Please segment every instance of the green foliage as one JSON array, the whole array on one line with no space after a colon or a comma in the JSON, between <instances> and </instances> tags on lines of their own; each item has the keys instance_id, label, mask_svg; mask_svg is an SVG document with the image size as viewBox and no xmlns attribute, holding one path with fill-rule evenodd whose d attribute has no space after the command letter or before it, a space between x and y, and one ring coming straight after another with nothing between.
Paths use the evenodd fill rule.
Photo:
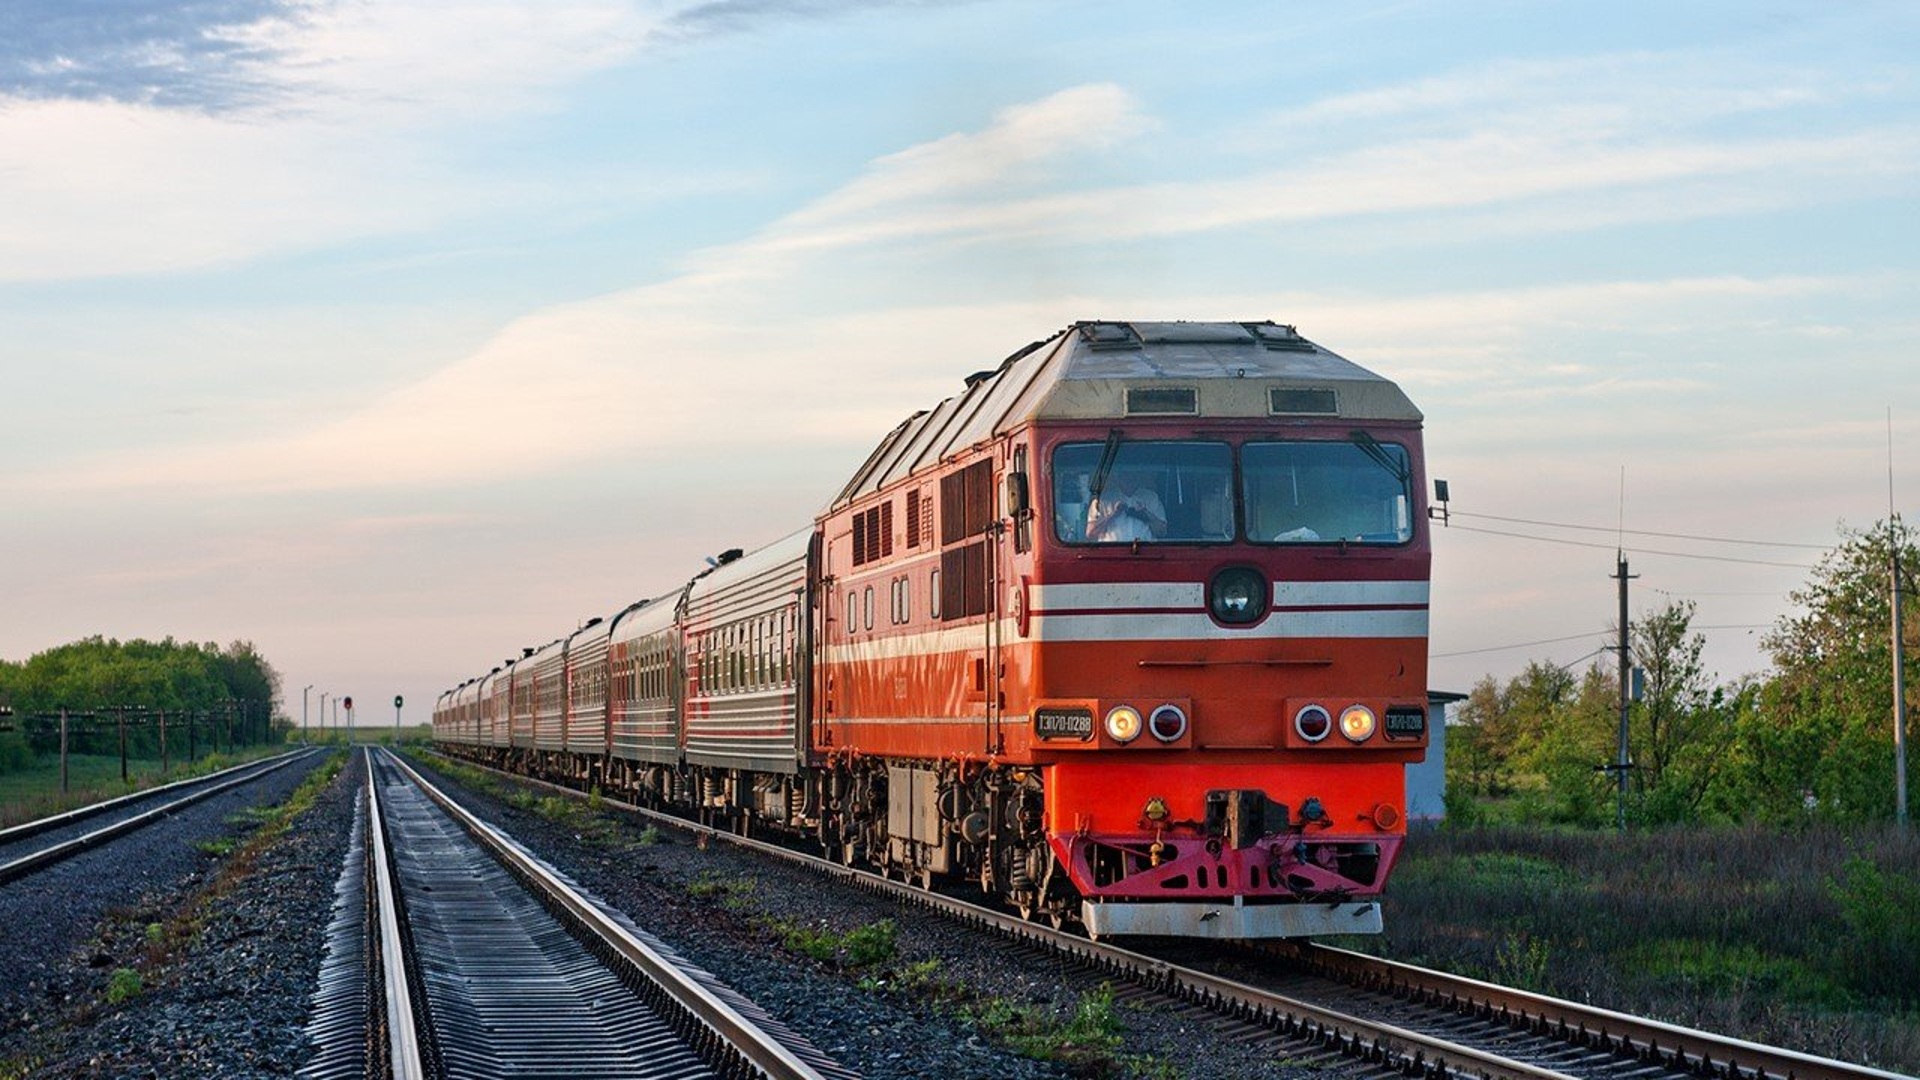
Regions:
<instances>
[{"instance_id":1,"label":"green foliage","mask_svg":"<svg viewBox=\"0 0 1920 1080\"><path fill-rule=\"evenodd\" d=\"M106 996L107 1004L118 1004L138 996L143 991L143 981L139 972L131 968L122 967L115 970L111 975Z\"/></svg>"},{"instance_id":2,"label":"green foliage","mask_svg":"<svg viewBox=\"0 0 1920 1080\"><path fill-rule=\"evenodd\" d=\"M1120 1070L1121 1028L1114 1009L1114 992L1110 983L1103 983L1098 989L1082 996L1071 1016L1062 1018L1051 1011L996 998L965 1011L968 1021L1022 1055L1039 1060L1059 1062L1082 1074L1108 1074Z\"/></svg>"},{"instance_id":3,"label":"green foliage","mask_svg":"<svg viewBox=\"0 0 1920 1080\"><path fill-rule=\"evenodd\" d=\"M1920 878L1882 868L1862 856L1849 858L1837 879L1829 879L1828 890L1850 932L1832 957L1835 977L1853 990L1866 996L1920 1004Z\"/></svg>"},{"instance_id":4,"label":"green foliage","mask_svg":"<svg viewBox=\"0 0 1920 1080\"><path fill-rule=\"evenodd\" d=\"M22 771L32 766L34 762L34 754L23 732L15 731L0 732L0 776Z\"/></svg>"},{"instance_id":5,"label":"green foliage","mask_svg":"<svg viewBox=\"0 0 1920 1080\"><path fill-rule=\"evenodd\" d=\"M883 920L838 933L828 928L786 923L778 925L785 947L824 963L833 963L847 970L862 969L891 960L895 956L897 931L892 920Z\"/></svg>"},{"instance_id":6,"label":"green foliage","mask_svg":"<svg viewBox=\"0 0 1920 1080\"><path fill-rule=\"evenodd\" d=\"M1788 1001L1833 1005L1841 1004L1844 994L1807 960L1773 953L1752 942L1725 942L1709 938L1654 938L1623 954L1623 959L1653 979L1661 980L1698 997L1740 998L1762 996Z\"/></svg>"},{"instance_id":7,"label":"green foliage","mask_svg":"<svg viewBox=\"0 0 1920 1080\"><path fill-rule=\"evenodd\" d=\"M1911 530L1882 523L1867 531L1848 532L1791 597L1797 609L1763 639L1775 665L1772 673L1717 685L1701 664L1705 638L1692 630L1696 607L1679 600L1643 615L1628 628L1633 661L1646 672L1645 694L1629 710L1631 773L1626 808L1629 821L1644 827L1700 822L1793 824L1887 820L1893 813L1890 566L1898 561L1904 582L1920 581L1920 553ZM1489 675L1474 687L1448 734L1447 812L1460 822L1542 822L1593 827L1614 821L1615 775L1595 769L1617 758L1618 672L1598 661L1579 677L1537 661L1503 684ZM1905 611L1903 634L1910 648L1920 647L1920 602ZM1920 699L1920 663L1908 666L1908 699Z\"/></svg>"},{"instance_id":8,"label":"green foliage","mask_svg":"<svg viewBox=\"0 0 1920 1080\"><path fill-rule=\"evenodd\" d=\"M1509 934L1496 948L1495 980L1503 984L1526 989L1543 988L1548 970L1551 950L1546 942L1522 932Z\"/></svg>"},{"instance_id":9,"label":"green foliage","mask_svg":"<svg viewBox=\"0 0 1920 1080\"><path fill-rule=\"evenodd\" d=\"M1806 586L1789 596L1800 612L1783 619L1765 640L1777 673L1762 693L1758 721L1741 730L1737 769L1740 788L1755 812L1777 822L1811 817L1829 821L1886 820L1894 813L1890 726L1892 717L1890 568L1897 558L1907 589L1920 577L1920 556L1911 529L1883 523L1868 531L1849 533L1838 548L1824 556ZM1920 604L1908 604L1904 614L1903 637L1911 650L1920 630ZM1907 666L1908 679L1914 681L1919 664ZM1911 701L1917 686L1909 684L1907 693ZM1909 715L1909 743L1915 735Z\"/></svg>"},{"instance_id":10,"label":"green foliage","mask_svg":"<svg viewBox=\"0 0 1920 1080\"><path fill-rule=\"evenodd\" d=\"M219 837L198 842L196 848L206 854L219 858L223 858L231 854L238 846L238 841L231 837Z\"/></svg>"},{"instance_id":11,"label":"green foliage","mask_svg":"<svg viewBox=\"0 0 1920 1080\"><path fill-rule=\"evenodd\" d=\"M95 636L38 653L23 663L0 663L0 704L10 704L30 750L41 754L58 752L58 730L42 720L64 708L79 714L136 705L151 711L127 724L128 753L135 757L159 757L158 711L170 715L170 757L184 760L188 739L181 727L185 718L194 717L198 751L208 750L216 740L221 743L263 741L274 737L263 716L280 694L280 676L249 642L237 641L227 646L135 639L124 642ZM118 753L118 731L112 722L78 726L70 737L71 750ZM19 753L17 737L0 736L0 775L31 764Z\"/></svg>"},{"instance_id":12,"label":"green foliage","mask_svg":"<svg viewBox=\"0 0 1920 1080\"><path fill-rule=\"evenodd\" d=\"M1756 825L1643 829L1625 831L1535 827L1449 828L1409 836L1389 887L1384 935L1336 943L1398 959L1712 1030L1736 1031L1757 1041L1834 1053L1920 1076L1920 1045L1913 1023L1920 985L1920 835L1894 827L1837 827L1802 821L1789 831Z\"/></svg>"},{"instance_id":13,"label":"green foliage","mask_svg":"<svg viewBox=\"0 0 1920 1080\"><path fill-rule=\"evenodd\" d=\"M758 885L754 879L741 877L728 877L711 872L703 874L685 887L688 895L697 899L716 900L729 910L742 910Z\"/></svg>"}]
</instances>

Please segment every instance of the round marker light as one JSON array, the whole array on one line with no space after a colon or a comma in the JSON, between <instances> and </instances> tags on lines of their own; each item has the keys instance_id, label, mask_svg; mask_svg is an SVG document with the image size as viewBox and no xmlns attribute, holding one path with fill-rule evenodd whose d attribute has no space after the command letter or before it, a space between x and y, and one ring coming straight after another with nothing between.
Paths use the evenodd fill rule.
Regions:
<instances>
[{"instance_id":1,"label":"round marker light","mask_svg":"<svg viewBox=\"0 0 1920 1080\"><path fill-rule=\"evenodd\" d=\"M1374 733L1377 721L1373 712L1365 706L1356 704L1344 710L1340 718L1340 728L1343 735L1351 741L1356 743L1364 741Z\"/></svg>"},{"instance_id":2,"label":"round marker light","mask_svg":"<svg viewBox=\"0 0 1920 1080\"><path fill-rule=\"evenodd\" d=\"M1326 709L1316 704L1311 704L1301 708L1296 714L1294 721L1295 731L1306 741L1316 743L1326 738L1332 729L1332 717Z\"/></svg>"},{"instance_id":3,"label":"round marker light","mask_svg":"<svg viewBox=\"0 0 1920 1080\"><path fill-rule=\"evenodd\" d=\"M1106 733L1116 742L1127 743L1138 737L1143 727L1142 717L1138 710L1128 705L1119 705L1110 710L1105 718Z\"/></svg>"},{"instance_id":4,"label":"round marker light","mask_svg":"<svg viewBox=\"0 0 1920 1080\"><path fill-rule=\"evenodd\" d=\"M1148 728L1157 739L1166 743L1176 742L1186 734L1188 727L1187 715L1178 706L1168 703L1156 708L1149 717Z\"/></svg>"}]
</instances>

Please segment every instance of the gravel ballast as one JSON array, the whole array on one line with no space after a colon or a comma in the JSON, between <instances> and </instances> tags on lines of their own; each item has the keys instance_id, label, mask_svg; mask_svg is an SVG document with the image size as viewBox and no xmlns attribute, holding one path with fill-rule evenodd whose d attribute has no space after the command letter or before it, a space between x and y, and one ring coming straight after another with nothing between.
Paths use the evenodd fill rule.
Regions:
<instances>
[{"instance_id":1,"label":"gravel ballast","mask_svg":"<svg viewBox=\"0 0 1920 1080\"><path fill-rule=\"evenodd\" d=\"M760 855L647 823L615 809L571 809L545 792L501 798L515 789L491 782L471 791L432 768L422 770L472 809L851 1069L871 1078L1126 1076L1199 1079L1333 1075L1289 1059L1287 1050L1232 1043L1206 1017L1121 990L1112 1009L1121 1043L1065 1063L1020 1053L1004 1019L1009 1011L1067 1019L1099 988L1100 978L1054 958ZM27 994L8 982L9 1018L0 1059L27 1075L110 1077L289 1077L312 1056L304 1031L321 962L336 881L346 852L362 771L354 762L244 875L217 883L217 898L192 908L194 893L210 888L220 863L192 845L246 831L226 819L247 802L217 798L184 847L183 866L74 919L60 939L14 937L0 961L43 956ZM879 960L858 958L848 948L818 960L791 933L797 929L840 935L891 923L891 946ZM147 927L191 907L198 928L157 965L148 961ZM105 1004L114 969L144 967L141 992L123 1003ZM284 800L299 778L290 775L270 800Z\"/></svg>"},{"instance_id":2,"label":"gravel ballast","mask_svg":"<svg viewBox=\"0 0 1920 1080\"><path fill-rule=\"evenodd\" d=\"M1077 1067L1023 1056L976 1019L1000 1002L1069 1018L1101 979L1031 949L1011 947L984 933L719 841L705 846L671 826L648 830L644 821L610 808L597 813L542 813L532 797L504 800L449 780L428 759L421 770L467 806L779 1018L849 1068L871 1078L964 1077L1142 1076L1212 1080L1249 1077L1329 1076L1328 1072L1288 1061L1286 1051L1232 1043L1207 1019L1151 999L1113 1006L1124 1045ZM808 927L841 934L891 921L895 947L891 960L862 966L814 959L789 946L780 927Z\"/></svg>"},{"instance_id":3,"label":"gravel ballast","mask_svg":"<svg viewBox=\"0 0 1920 1080\"><path fill-rule=\"evenodd\" d=\"M34 1076L165 1077L253 1077L291 1074L305 1056L304 1019L324 945L323 936L350 824L359 770L349 765L282 837L262 850L247 874L222 874L232 856L218 857L201 848L241 840L257 826L241 812L281 804L329 755L317 754L261 782L214 797L100 852L91 853L0 891L0 963L30 975L0 992L9 1012L0 1055ZM109 1004L118 969L139 971L139 989L130 998Z\"/></svg>"}]
</instances>

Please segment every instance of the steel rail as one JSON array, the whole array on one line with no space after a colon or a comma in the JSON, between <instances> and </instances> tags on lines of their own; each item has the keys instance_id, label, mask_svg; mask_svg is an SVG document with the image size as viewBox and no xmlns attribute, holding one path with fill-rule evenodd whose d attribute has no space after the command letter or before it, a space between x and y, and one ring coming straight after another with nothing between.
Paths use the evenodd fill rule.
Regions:
<instances>
[{"instance_id":1,"label":"steel rail","mask_svg":"<svg viewBox=\"0 0 1920 1080\"><path fill-rule=\"evenodd\" d=\"M374 869L375 908L381 966L389 1071L392 1080L424 1080L427 1074L415 1020L416 1016L408 980L406 952L382 811L369 750L366 788L369 819L369 850Z\"/></svg>"},{"instance_id":2,"label":"steel rail","mask_svg":"<svg viewBox=\"0 0 1920 1080\"><path fill-rule=\"evenodd\" d=\"M1333 1044L1351 1055L1417 1075L1481 1077L1485 1080L1573 1080L1570 1074L1514 1060L1385 1023L1369 1021L1113 945L1035 923L959 899L927 891L859 869L652 810L604 799L608 806L798 864L855 886L898 898L1128 978L1148 988L1274 1030ZM584 800L587 796L573 789L491 769L498 774Z\"/></svg>"},{"instance_id":3,"label":"steel rail","mask_svg":"<svg viewBox=\"0 0 1920 1080\"><path fill-rule=\"evenodd\" d=\"M1678 1070L1700 1074L1738 1076L1761 1075L1787 1080L1912 1080L1899 1074L1656 1021L1407 964L1308 942L1286 942L1262 946L1260 951L1294 957L1311 970L1361 988L1501 1018L1517 1030L1578 1032L1600 1048L1663 1062Z\"/></svg>"},{"instance_id":4,"label":"steel rail","mask_svg":"<svg viewBox=\"0 0 1920 1080\"><path fill-rule=\"evenodd\" d=\"M280 762L307 751L302 747L277 756L253 760L212 773L188 778L141 790L67 811L0 829L0 845L8 844L76 823L128 804L160 795L173 790L201 784L270 762Z\"/></svg>"},{"instance_id":5,"label":"steel rail","mask_svg":"<svg viewBox=\"0 0 1920 1080\"><path fill-rule=\"evenodd\" d=\"M571 919L598 939L650 982L659 987L686 1012L763 1075L780 1080L828 1080L827 1075L804 1060L639 939L636 938L495 827L474 816L392 752L383 750L384 755L509 869L565 911Z\"/></svg>"},{"instance_id":6,"label":"steel rail","mask_svg":"<svg viewBox=\"0 0 1920 1080\"><path fill-rule=\"evenodd\" d=\"M1472 1002L1480 1013L1533 1033L1559 1035L1611 1053L1636 1056L1680 1072L1748 1080L1914 1080L1900 1074L1629 1015L1309 943L1278 943L1264 947L1277 952L1295 948L1303 958L1359 968L1370 964L1392 972L1371 988L1394 992L1394 981L1433 1002ZM962 901L882 878L866 871L699 824L678 816L606 799L604 805L806 865L870 890L884 891L937 908L956 911L1024 938L1049 945L1055 937L1090 955L1108 946ZM581 799L587 797L574 789L462 760L499 775ZM1145 971L1168 969L1197 976L1203 985L1213 977L1157 959L1113 949L1146 962ZM1374 1027L1367 1021L1354 1021L1361 1029Z\"/></svg>"},{"instance_id":7,"label":"steel rail","mask_svg":"<svg viewBox=\"0 0 1920 1080\"><path fill-rule=\"evenodd\" d=\"M185 807L235 787L262 778L315 751L307 750L284 755L268 766L193 793L115 823L17 858L0 866L0 885L14 881L84 851L148 825Z\"/></svg>"}]
</instances>

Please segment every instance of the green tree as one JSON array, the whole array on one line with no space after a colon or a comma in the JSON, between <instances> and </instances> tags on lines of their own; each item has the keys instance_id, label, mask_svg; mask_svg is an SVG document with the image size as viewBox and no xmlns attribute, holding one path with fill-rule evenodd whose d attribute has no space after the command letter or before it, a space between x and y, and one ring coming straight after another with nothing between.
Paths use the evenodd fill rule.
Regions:
<instances>
[{"instance_id":1,"label":"green tree","mask_svg":"<svg viewBox=\"0 0 1920 1080\"><path fill-rule=\"evenodd\" d=\"M1894 813L1892 712L1890 571L1897 558L1904 589L1920 578L1920 556L1912 531L1895 520L1863 532L1847 531L1840 545L1822 558L1807 584L1790 595L1800 612L1783 618L1763 641L1774 662L1775 676L1760 690L1758 707L1740 728L1739 783L1759 816L1779 820L1811 815L1832 820L1887 819ZM1920 630L1920 604L1907 603L1902 638L1911 650ZM1908 666L1908 698L1915 695L1915 666ZM1913 740L1912 716L1908 716L1908 742Z\"/></svg>"},{"instance_id":2,"label":"green tree","mask_svg":"<svg viewBox=\"0 0 1920 1080\"><path fill-rule=\"evenodd\" d=\"M169 637L158 642L139 639L124 642L95 636L43 651L20 664L0 665L0 700L10 699L23 728L27 717L49 715L63 708L85 712L136 706L166 711L177 720L184 714L197 714L203 723L220 723L231 738L258 739L268 728L261 722L280 692L280 676L250 643L238 640L224 649L214 644L178 643ZM138 755L157 750L157 725L135 724L129 732L129 751Z\"/></svg>"},{"instance_id":3,"label":"green tree","mask_svg":"<svg viewBox=\"0 0 1920 1080\"><path fill-rule=\"evenodd\" d=\"M1492 796L1512 791L1513 781L1509 768L1511 745L1503 739L1500 729L1504 711L1501 689L1492 676L1487 674L1473 687L1457 713L1459 722L1448 731L1445 763L1448 789L1469 796Z\"/></svg>"},{"instance_id":4,"label":"green tree","mask_svg":"<svg viewBox=\"0 0 1920 1080\"><path fill-rule=\"evenodd\" d=\"M1568 694L1554 708L1550 723L1533 755L1543 783L1543 798L1537 813L1553 822L1596 826L1612 819L1612 775L1595 768L1611 760L1617 739L1618 683L1614 675L1597 663L1586 670Z\"/></svg>"}]
</instances>

